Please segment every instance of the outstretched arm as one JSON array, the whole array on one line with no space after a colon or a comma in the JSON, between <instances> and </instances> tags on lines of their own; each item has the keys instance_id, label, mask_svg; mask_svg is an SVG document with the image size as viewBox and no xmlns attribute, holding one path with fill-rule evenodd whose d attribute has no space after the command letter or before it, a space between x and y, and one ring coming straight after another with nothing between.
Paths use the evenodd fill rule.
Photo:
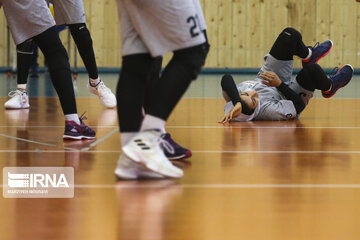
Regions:
<instances>
[{"instance_id":1,"label":"outstretched arm","mask_svg":"<svg viewBox=\"0 0 360 240\"><path fill-rule=\"evenodd\" d=\"M300 96L285 84L279 79L278 75L273 72L266 72L260 75L260 77L264 79L262 82L264 84L271 87L276 87L287 99L292 101L296 110L297 114L301 113L304 109L305 108L305 104L302 100Z\"/></svg>"}]
</instances>

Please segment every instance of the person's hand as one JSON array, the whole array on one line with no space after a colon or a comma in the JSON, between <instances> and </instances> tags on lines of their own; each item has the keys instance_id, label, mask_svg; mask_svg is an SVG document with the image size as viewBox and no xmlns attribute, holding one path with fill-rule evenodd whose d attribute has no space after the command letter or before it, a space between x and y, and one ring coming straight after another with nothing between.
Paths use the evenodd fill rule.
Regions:
<instances>
[{"instance_id":1,"label":"person's hand","mask_svg":"<svg viewBox=\"0 0 360 240\"><path fill-rule=\"evenodd\" d=\"M261 73L260 77L263 78L262 83L268 86L273 87L279 87L282 82L276 73L272 72L266 72L262 74Z\"/></svg>"},{"instance_id":2,"label":"person's hand","mask_svg":"<svg viewBox=\"0 0 360 240\"><path fill-rule=\"evenodd\" d=\"M234 119L240 115L242 110L242 106L240 102L239 102L237 103L236 103L232 110L226 114L225 115L222 119L217 122L219 123L225 123L229 122Z\"/></svg>"}]
</instances>

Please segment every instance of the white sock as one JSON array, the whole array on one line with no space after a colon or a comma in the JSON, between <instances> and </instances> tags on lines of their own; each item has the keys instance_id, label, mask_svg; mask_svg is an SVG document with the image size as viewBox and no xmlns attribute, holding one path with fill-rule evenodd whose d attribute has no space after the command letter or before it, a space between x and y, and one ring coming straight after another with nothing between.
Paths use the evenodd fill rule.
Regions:
<instances>
[{"instance_id":1,"label":"white sock","mask_svg":"<svg viewBox=\"0 0 360 240\"><path fill-rule=\"evenodd\" d=\"M17 89L24 91L26 91L27 84L17 84Z\"/></svg>"},{"instance_id":2,"label":"white sock","mask_svg":"<svg viewBox=\"0 0 360 240\"><path fill-rule=\"evenodd\" d=\"M160 133L165 134L166 133L165 126L159 130L162 132Z\"/></svg>"},{"instance_id":3,"label":"white sock","mask_svg":"<svg viewBox=\"0 0 360 240\"><path fill-rule=\"evenodd\" d=\"M150 129L158 129L162 130L163 128L165 131L165 127L166 121L160 118L146 114L144 119L142 123L141 130L142 131Z\"/></svg>"},{"instance_id":4,"label":"white sock","mask_svg":"<svg viewBox=\"0 0 360 240\"><path fill-rule=\"evenodd\" d=\"M329 92L332 88L332 84L331 84L329 89L326 91L324 92Z\"/></svg>"},{"instance_id":5,"label":"white sock","mask_svg":"<svg viewBox=\"0 0 360 240\"><path fill-rule=\"evenodd\" d=\"M89 82L91 86L95 87L100 81L100 78L99 77L96 79L89 78Z\"/></svg>"},{"instance_id":6,"label":"white sock","mask_svg":"<svg viewBox=\"0 0 360 240\"><path fill-rule=\"evenodd\" d=\"M69 114L65 115L65 119L69 121L73 121L77 123L78 124L80 124L80 121L77 113L73 114Z\"/></svg>"},{"instance_id":7,"label":"white sock","mask_svg":"<svg viewBox=\"0 0 360 240\"><path fill-rule=\"evenodd\" d=\"M134 137L139 133L137 132L123 132L125 133L120 133L120 137L121 145L124 146Z\"/></svg>"},{"instance_id":8,"label":"white sock","mask_svg":"<svg viewBox=\"0 0 360 240\"><path fill-rule=\"evenodd\" d=\"M309 60L311 58L312 54L312 50L309 48L308 47L309 52L306 58L302 59L305 60Z\"/></svg>"}]
</instances>

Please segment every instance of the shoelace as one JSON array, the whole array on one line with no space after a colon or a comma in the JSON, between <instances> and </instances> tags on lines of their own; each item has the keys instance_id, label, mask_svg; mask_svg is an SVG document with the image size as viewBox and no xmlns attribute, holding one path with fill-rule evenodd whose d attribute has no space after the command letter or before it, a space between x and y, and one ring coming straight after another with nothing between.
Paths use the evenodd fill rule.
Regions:
<instances>
[{"instance_id":1,"label":"shoelace","mask_svg":"<svg viewBox=\"0 0 360 240\"><path fill-rule=\"evenodd\" d=\"M319 46L321 44L318 42L317 41L313 47L313 49Z\"/></svg>"},{"instance_id":2,"label":"shoelace","mask_svg":"<svg viewBox=\"0 0 360 240\"><path fill-rule=\"evenodd\" d=\"M92 130L92 129L87 126L87 125L83 123L83 120L86 120L87 118L88 117L84 116L86 112L84 112L79 118L81 125L83 125L84 128L89 131Z\"/></svg>"},{"instance_id":3,"label":"shoelace","mask_svg":"<svg viewBox=\"0 0 360 240\"><path fill-rule=\"evenodd\" d=\"M20 99L22 103L26 102L26 96L25 98L24 93L25 93L27 92L23 92L19 90L17 90L9 92L8 96L12 98L16 96L17 95L21 96L20 97Z\"/></svg>"},{"instance_id":4,"label":"shoelace","mask_svg":"<svg viewBox=\"0 0 360 240\"><path fill-rule=\"evenodd\" d=\"M170 154L174 154L175 152L174 148L172 146L169 142L165 140L161 137L159 137L158 140L159 144L163 147L163 149L167 150Z\"/></svg>"},{"instance_id":5,"label":"shoelace","mask_svg":"<svg viewBox=\"0 0 360 240\"><path fill-rule=\"evenodd\" d=\"M330 78L334 77L337 73L339 69L339 67L334 67L331 71L331 73Z\"/></svg>"}]
</instances>

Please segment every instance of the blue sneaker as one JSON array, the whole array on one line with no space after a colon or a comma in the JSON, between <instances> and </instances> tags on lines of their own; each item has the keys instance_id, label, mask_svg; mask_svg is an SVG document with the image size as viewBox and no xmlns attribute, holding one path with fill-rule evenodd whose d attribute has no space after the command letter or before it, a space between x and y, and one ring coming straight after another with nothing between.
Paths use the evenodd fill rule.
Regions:
<instances>
[{"instance_id":1,"label":"blue sneaker","mask_svg":"<svg viewBox=\"0 0 360 240\"><path fill-rule=\"evenodd\" d=\"M331 51L333 44L334 43L330 40L328 40L320 44L317 42L314 47L308 47L312 50L312 54L309 60L302 60L302 62L303 66L308 63L317 63L320 59L324 57Z\"/></svg>"},{"instance_id":2,"label":"blue sneaker","mask_svg":"<svg viewBox=\"0 0 360 240\"><path fill-rule=\"evenodd\" d=\"M63 139L68 140L74 140L91 139L95 139L96 133L81 120L86 119L83 115L78 119L80 120L80 124L75 123L77 122L66 120L65 123L65 129L63 137Z\"/></svg>"},{"instance_id":3,"label":"blue sneaker","mask_svg":"<svg viewBox=\"0 0 360 240\"><path fill-rule=\"evenodd\" d=\"M184 159L188 158L192 156L192 152L188 149L182 147L174 141L169 133L166 133L161 136L163 140L167 141L172 147L174 151L170 151L165 148L164 149L165 156L170 160L177 160Z\"/></svg>"},{"instance_id":4,"label":"blue sneaker","mask_svg":"<svg viewBox=\"0 0 360 240\"><path fill-rule=\"evenodd\" d=\"M334 76L330 77L331 83L332 81L331 89L328 91L322 91L322 96L325 98L329 98L333 96L337 91L339 89L347 85L350 81L353 75L354 71L353 67L349 64L347 64L338 70Z\"/></svg>"}]
</instances>

